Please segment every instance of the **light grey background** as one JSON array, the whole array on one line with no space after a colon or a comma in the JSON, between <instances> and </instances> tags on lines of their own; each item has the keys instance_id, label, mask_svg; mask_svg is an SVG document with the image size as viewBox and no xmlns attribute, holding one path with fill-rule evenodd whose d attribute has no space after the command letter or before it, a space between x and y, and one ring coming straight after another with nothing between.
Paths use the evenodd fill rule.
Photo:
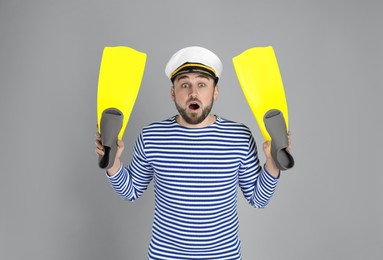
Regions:
<instances>
[{"instance_id":1,"label":"light grey background","mask_svg":"<svg viewBox=\"0 0 383 260\"><path fill-rule=\"evenodd\" d=\"M214 113L247 124L252 130L260 147L262 139L255 121L241 91L230 59L250 47L273 45L277 55L289 105L290 124L296 166L282 175L276 194L267 209L259 210L251 208L240 195L239 206L243 258L268 260L329 259L382 259L383 232L382 173L382 64L383 52L382 17L383 5L381 1L175 1L119 1L115 0L101 1L70 0L62 1L39 1L1 0L0 5L0 156L1 170L0 193L0 259L14 260L19 259L145 259L150 236L153 210L153 186L135 203L123 202L112 190L103 172L98 168L94 148L94 137L96 130L96 101L98 74L103 46L126 45L148 53L147 66L139 95L124 137L126 148L124 155L125 161L129 161L133 144L141 128L154 120L164 119L177 113L169 96L169 82L164 73L165 63L176 50L191 45L200 45L215 51L223 60L224 70L220 85L220 97L214 108Z\"/></svg>"}]
</instances>

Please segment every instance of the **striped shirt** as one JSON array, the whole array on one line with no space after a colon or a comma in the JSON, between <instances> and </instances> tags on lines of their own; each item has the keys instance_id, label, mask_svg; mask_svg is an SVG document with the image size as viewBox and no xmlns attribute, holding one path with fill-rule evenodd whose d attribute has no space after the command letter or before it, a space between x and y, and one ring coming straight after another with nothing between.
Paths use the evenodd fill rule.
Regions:
<instances>
[{"instance_id":1,"label":"striped shirt","mask_svg":"<svg viewBox=\"0 0 383 260\"><path fill-rule=\"evenodd\" d=\"M253 206L260 209L267 205L276 187L278 180L270 175L259 163L255 141L250 131L245 125L237 123L218 117L215 123L205 128L186 128L176 123L175 116L163 121L153 123L144 128L137 139L131 163L126 167L121 167L117 174L109 178L112 185L118 194L124 199L133 201L140 197L147 188L149 183L154 180L155 207L151 241L149 246L148 259L164 260L203 259L241 259L240 246L238 235L239 222L237 211L237 187L239 186L246 200Z\"/></svg>"}]
</instances>

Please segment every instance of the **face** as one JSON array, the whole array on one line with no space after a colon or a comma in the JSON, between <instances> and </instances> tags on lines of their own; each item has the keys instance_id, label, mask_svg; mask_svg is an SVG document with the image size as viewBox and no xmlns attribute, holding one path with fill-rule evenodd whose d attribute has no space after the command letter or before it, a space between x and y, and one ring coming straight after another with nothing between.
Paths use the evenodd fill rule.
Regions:
<instances>
[{"instance_id":1,"label":"face","mask_svg":"<svg viewBox=\"0 0 383 260\"><path fill-rule=\"evenodd\" d=\"M210 114L214 101L218 98L218 88L215 84L214 80L210 77L200 73L186 73L180 75L174 80L174 84L171 90L171 96L181 117L181 124L184 123L185 125L202 127L208 125L211 119Z\"/></svg>"}]
</instances>

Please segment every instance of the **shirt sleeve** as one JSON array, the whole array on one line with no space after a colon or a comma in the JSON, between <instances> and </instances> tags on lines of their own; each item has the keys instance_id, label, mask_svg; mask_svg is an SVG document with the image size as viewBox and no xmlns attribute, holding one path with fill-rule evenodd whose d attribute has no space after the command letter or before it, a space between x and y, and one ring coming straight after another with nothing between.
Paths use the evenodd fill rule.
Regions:
<instances>
[{"instance_id":1,"label":"shirt sleeve","mask_svg":"<svg viewBox=\"0 0 383 260\"><path fill-rule=\"evenodd\" d=\"M254 139L252 135L250 135L248 154L244 159L239 170L239 185L243 193L249 204L257 208L263 208L267 206L276 188L278 182L278 178L275 178L267 172L265 168L260 166L257 150L256 144Z\"/></svg>"},{"instance_id":2,"label":"shirt sleeve","mask_svg":"<svg viewBox=\"0 0 383 260\"><path fill-rule=\"evenodd\" d=\"M142 132L137 140L135 144L132 161L128 166L122 166L118 172L113 176L108 176L110 182L116 193L120 195L124 200L134 201L140 197L144 192L153 178L153 170L150 164L147 160L144 150L144 144Z\"/></svg>"}]
</instances>

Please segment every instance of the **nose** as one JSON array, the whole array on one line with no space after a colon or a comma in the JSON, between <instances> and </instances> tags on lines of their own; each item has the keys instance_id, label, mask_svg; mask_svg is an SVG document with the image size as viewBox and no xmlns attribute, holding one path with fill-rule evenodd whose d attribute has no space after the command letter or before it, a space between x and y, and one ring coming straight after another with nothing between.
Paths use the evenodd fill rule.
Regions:
<instances>
[{"instance_id":1,"label":"nose","mask_svg":"<svg viewBox=\"0 0 383 260\"><path fill-rule=\"evenodd\" d=\"M190 90L189 92L189 96L193 97L191 98L196 98L198 95L198 87L194 84L192 84L189 90Z\"/></svg>"}]
</instances>

